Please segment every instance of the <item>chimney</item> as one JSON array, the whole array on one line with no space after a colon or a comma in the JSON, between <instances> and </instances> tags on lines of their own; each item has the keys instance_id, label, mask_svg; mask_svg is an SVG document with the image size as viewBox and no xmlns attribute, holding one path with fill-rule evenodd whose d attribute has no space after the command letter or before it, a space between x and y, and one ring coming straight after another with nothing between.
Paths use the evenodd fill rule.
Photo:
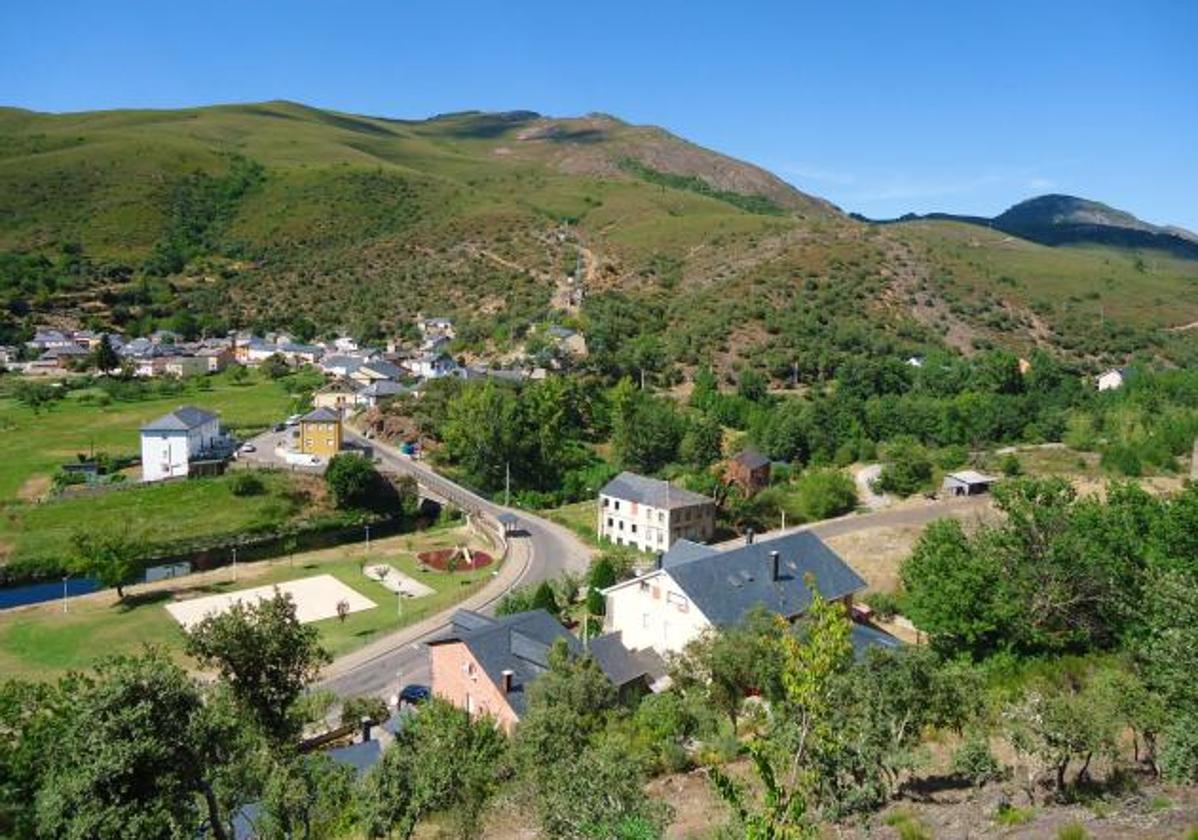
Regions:
<instances>
[{"instance_id":1,"label":"chimney","mask_svg":"<svg viewBox=\"0 0 1198 840\"><path fill-rule=\"evenodd\" d=\"M745 534L745 544L749 545L753 544L754 540L754 531L751 526L746 529Z\"/></svg>"},{"instance_id":2,"label":"chimney","mask_svg":"<svg viewBox=\"0 0 1198 840\"><path fill-rule=\"evenodd\" d=\"M363 716L360 721L361 731L361 737L362 743L368 743L371 739L373 722L369 716Z\"/></svg>"},{"instance_id":3,"label":"chimney","mask_svg":"<svg viewBox=\"0 0 1198 840\"><path fill-rule=\"evenodd\" d=\"M505 696L511 693L514 673L511 669L506 669L501 672L501 691Z\"/></svg>"},{"instance_id":4,"label":"chimney","mask_svg":"<svg viewBox=\"0 0 1198 840\"><path fill-rule=\"evenodd\" d=\"M663 566L663 552L659 551L655 554L654 566L655 570L661 570Z\"/></svg>"},{"instance_id":5,"label":"chimney","mask_svg":"<svg viewBox=\"0 0 1198 840\"><path fill-rule=\"evenodd\" d=\"M778 550L774 550L769 553L770 573L770 580L776 582L780 579L780 556Z\"/></svg>"}]
</instances>

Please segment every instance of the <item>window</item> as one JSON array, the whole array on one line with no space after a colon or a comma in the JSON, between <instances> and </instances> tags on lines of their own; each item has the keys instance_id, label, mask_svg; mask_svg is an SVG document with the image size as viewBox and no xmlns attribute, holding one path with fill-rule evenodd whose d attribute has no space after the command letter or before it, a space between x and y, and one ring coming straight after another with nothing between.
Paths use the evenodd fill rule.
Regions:
<instances>
[{"instance_id":1,"label":"window","mask_svg":"<svg viewBox=\"0 0 1198 840\"><path fill-rule=\"evenodd\" d=\"M612 528L614 526L614 522L612 517L608 517L607 520L607 526L608 528Z\"/></svg>"},{"instance_id":2,"label":"window","mask_svg":"<svg viewBox=\"0 0 1198 840\"><path fill-rule=\"evenodd\" d=\"M642 627L647 629L650 625L650 614L646 613L642 615Z\"/></svg>"},{"instance_id":3,"label":"window","mask_svg":"<svg viewBox=\"0 0 1198 840\"><path fill-rule=\"evenodd\" d=\"M602 504L603 507L606 508L609 506L610 500L608 497L603 497Z\"/></svg>"},{"instance_id":4,"label":"window","mask_svg":"<svg viewBox=\"0 0 1198 840\"><path fill-rule=\"evenodd\" d=\"M624 524L625 524L623 520L618 521L618 526L619 530L623 531L624 529Z\"/></svg>"},{"instance_id":5,"label":"window","mask_svg":"<svg viewBox=\"0 0 1198 840\"><path fill-rule=\"evenodd\" d=\"M664 512L660 511L658 513L658 522L660 523L664 523Z\"/></svg>"},{"instance_id":6,"label":"window","mask_svg":"<svg viewBox=\"0 0 1198 840\"><path fill-rule=\"evenodd\" d=\"M630 527L631 533L637 533L637 524L635 523L631 523Z\"/></svg>"},{"instance_id":7,"label":"window","mask_svg":"<svg viewBox=\"0 0 1198 840\"><path fill-rule=\"evenodd\" d=\"M614 500L613 504L613 508L618 511L620 508L620 504L619 500Z\"/></svg>"}]
</instances>

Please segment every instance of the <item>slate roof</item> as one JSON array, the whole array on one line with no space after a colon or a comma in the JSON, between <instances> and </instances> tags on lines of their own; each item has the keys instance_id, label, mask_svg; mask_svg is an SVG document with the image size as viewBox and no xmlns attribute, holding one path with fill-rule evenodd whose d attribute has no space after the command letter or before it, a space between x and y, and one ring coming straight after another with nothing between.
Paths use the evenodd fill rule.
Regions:
<instances>
[{"instance_id":1,"label":"slate roof","mask_svg":"<svg viewBox=\"0 0 1198 840\"><path fill-rule=\"evenodd\" d=\"M365 386L351 379L340 377L335 379L318 389L316 393L322 394L329 393L341 393L356 394L362 391Z\"/></svg>"},{"instance_id":2,"label":"slate roof","mask_svg":"<svg viewBox=\"0 0 1198 840\"><path fill-rule=\"evenodd\" d=\"M322 407L314 410L304 415L300 418L300 422L339 422L341 418L337 412L328 408Z\"/></svg>"},{"instance_id":3,"label":"slate roof","mask_svg":"<svg viewBox=\"0 0 1198 840\"><path fill-rule=\"evenodd\" d=\"M363 388L360 393L365 396L378 398L405 394L410 393L413 389L400 383L388 379L384 380L378 380Z\"/></svg>"},{"instance_id":4,"label":"slate roof","mask_svg":"<svg viewBox=\"0 0 1198 840\"><path fill-rule=\"evenodd\" d=\"M670 485L666 481L649 478L625 471L619 474L601 489L601 494L657 508L674 509L715 502L709 497Z\"/></svg>"},{"instance_id":5,"label":"slate roof","mask_svg":"<svg viewBox=\"0 0 1198 840\"><path fill-rule=\"evenodd\" d=\"M358 369L362 364L362 360L348 355L334 355L324 358L320 365L323 369L328 370L335 368L344 368L346 373L350 373Z\"/></svg>"},{"instance_id":6,"label":"slate roof","mask_svg":"<svg viewBox=\"0 0 1198 840\"><path fill-rule=\"evenodd\" d=\"M899 649L903 643L895 637L877 628L853 622L850 633L850 641L857 659L863 659L870 648L893 649Z\"/></svg>"},{"instance_id":7,"label":"slate roof","mask_svg":"<svg viewBox=\"0 0 1198 840\"><path fill-rule=\"evenodd\" d=\"M462 642L494 685L501 685L503 670L513 671L512 687L505 698L517 716L521 716L526 708L526 687L548 669L548 654L557 639L563 639L575 654L582 652L582 643L546 611L538 609L495 618L491 618L468 610L457 610L451 620L451 629L445 634L427 643L431 646L451 642ZM590 640L589 646L600 668L617 687L645 675L646 671L621 643L617 633Z\"/></svg>"},{"instance_id":8,"label":"slate roof","mask_svg":"<svg viewBox=\"0 0 1198 840\"><path fill-rule=\"evenodd\" d=\"M817 536L807 530L722 551L701 551L692 543L685 553L663 558L663 568L709 620L718 627L737 624L749 610L759 605L786 618L793 618L805 612L811 602L811 593L804 580L809 575L814 577L813 583L826 600L835 600L865 588L866 582ZM771 580L770 554L778 550L780 559L779 580Z\"/></svg>"},{"instance_id":9,"label":"slate roof","mask_svg":"<svg viewBox=\"0 0 1198 840\"><path fill-rule=\"evenodd\" d=\"M401 368L390 362L385 360L374 360L363 363L359 366L359 370L368 370L386 378L392 380L397 380L402 378L406 374Z\"/></svg>"},{"instance_id":10,"label":"slate roof","mask_svg":"<svg viewBox=\"0 0 1198 840\"><path fill-rule=\"evenodd\" d=\"M746 448L736 455L733 460L751 470L767 466L771 463L764 455L755 449L750 448Z\"/></svg>"},{"instance_id":11,"label":"slate roof","mask_svg":"<svg viewBox=\"0 0 1198 840\"><path fill-rule=\"evenodd\" d=\"M183 406L175 410L145 424L141 427L141 431L188 431L218 418L217 414L192 406Z\"/></svg>"},{"instance_id":12,"label":"slate roof","mask_svg":"<svg viewBox=\"0 0 1198 840\"><path fill-rule=\"evenodd\" d=\"M361 778L382 756L382 746L379 740L373 739L368 741L356 743L327 750L326 754L336 762L353 768L357 776Z\"/></svg>"}]
</instances>

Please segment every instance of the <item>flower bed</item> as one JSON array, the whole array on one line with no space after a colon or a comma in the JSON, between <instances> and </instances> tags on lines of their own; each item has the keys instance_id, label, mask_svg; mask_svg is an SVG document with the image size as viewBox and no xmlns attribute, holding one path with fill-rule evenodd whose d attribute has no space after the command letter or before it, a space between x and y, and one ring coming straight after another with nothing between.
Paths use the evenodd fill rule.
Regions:
<instances>
[{"instance_id":1,"label":"flower bed","mask_svg":"<svg viewBox=\"0 0 1198 840\"><path fill-rule=\"evenodd\" d=\"M441 571L449 571L450 559L457 553L458 557L457 564L455 571L467 571L488 566L493 562L493 557L488 553L476 550L471 552L472 564L468 564L457 548L449 548L417 553L417 558L421 563L431 568Z\"/></svg>"}]
</instances>

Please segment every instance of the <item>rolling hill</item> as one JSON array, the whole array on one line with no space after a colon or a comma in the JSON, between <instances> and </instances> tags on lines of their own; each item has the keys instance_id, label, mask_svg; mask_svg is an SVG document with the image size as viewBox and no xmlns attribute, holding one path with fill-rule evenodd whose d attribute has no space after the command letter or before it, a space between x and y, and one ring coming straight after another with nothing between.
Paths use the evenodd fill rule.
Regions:
<instances>
[{"instance_id":1,"label":"rolling hill","mask_svg":"<svg viewBox=\"0 0 1198 840\"><path fill-rule=\"evenodd\" d=\"M826 377L846 354L915 352L946 343L967 351L997 344L1024 352L1038 345L1092 366L1146 351L1180 361L1193 356L1192 335L1166 329L1198 319L1198 263L1170 250L1119 241L1063 249L953 220L920 220L885 226L862 223L757 167L691 144L659 128L633 125L603 114L558 119L527 112L446 114L420 121L342 114L287 101L163 111L120 111L54 115L0 108L0 290L6 305L0 342L19 340L34 324L80 322L140 332L165 324L189 330L310 323L321 332L344 327L365 336L393 331L418 312L450 314L460 321L464 350L503 352L516 345L531 325L550 319L582 323L600 354L664 370L710 359L725 370L752 363L783 378L797 366L804 377ZM1176 232L1144 231L1145 236L1181 238Z\"/></svg>"}]
</instances>

